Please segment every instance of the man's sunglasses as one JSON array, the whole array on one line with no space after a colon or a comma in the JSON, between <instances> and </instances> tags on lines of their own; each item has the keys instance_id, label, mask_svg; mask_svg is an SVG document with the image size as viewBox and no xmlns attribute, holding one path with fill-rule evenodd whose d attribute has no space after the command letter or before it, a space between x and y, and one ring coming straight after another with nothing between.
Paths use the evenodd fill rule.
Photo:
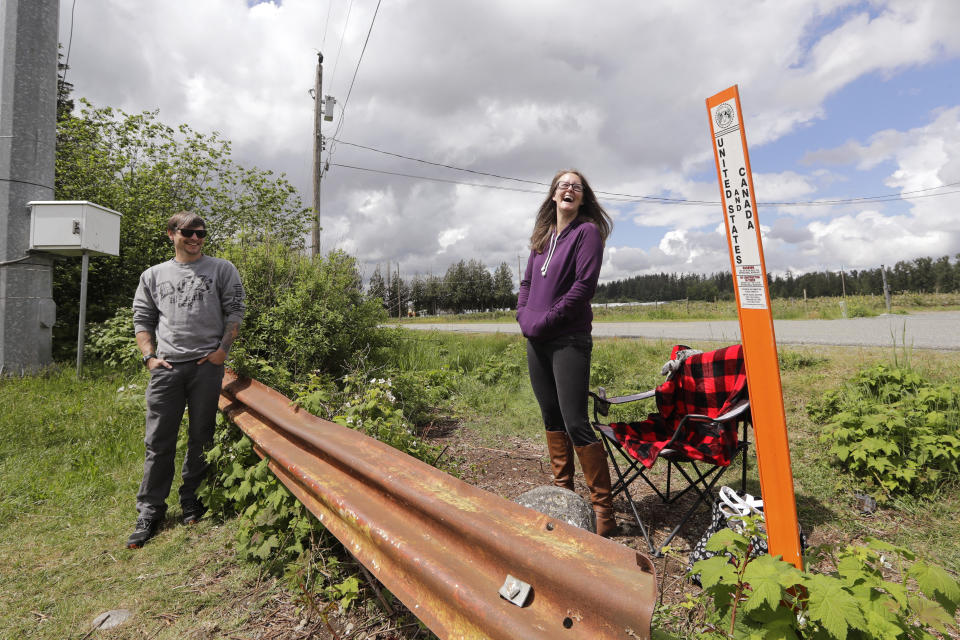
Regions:
<instances>
[{"instance_id":1,"label":"man's sunglasses","mask_svg":"<svg viewBox=\"0 0 960 640\"><path fill-rule=\"evenodd\" d=\"M180 228L178 229L182 236L189 238L193 237L195 235L199 238L205 238L208 232L204 229L188 229Z\"/></svg>"}]
</instances>

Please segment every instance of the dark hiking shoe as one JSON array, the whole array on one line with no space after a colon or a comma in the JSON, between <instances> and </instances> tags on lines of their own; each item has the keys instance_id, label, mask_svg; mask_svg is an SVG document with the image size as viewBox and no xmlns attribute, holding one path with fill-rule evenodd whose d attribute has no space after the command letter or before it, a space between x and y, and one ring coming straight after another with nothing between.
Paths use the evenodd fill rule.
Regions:
<instances>
[{"instance_id":1,"label":"dark hiking shoe","mask_svg":"<svg viewBox=\"0 0 960 640\"><path fill-rule=\"evenodd\" d=\"M148 541L155 536L163 519L160 517L147 518L149 517L139 517L136 522L135 530L130 536L127 541L126 547L129 549L139 549Z\"/></svg>"},{"instance_id":2,"label":"dark hiking shoe","mask_svg":"<svg viewBox=\"0 0 960 640\"><path fill-rule=\"evenodd\" d=\"M192 525L197 523L203 516L206 513L207 509L203 504L197 502L197 504L183 509L183 513L181 521L185 525Z\"/></svg>"}]
</instances>

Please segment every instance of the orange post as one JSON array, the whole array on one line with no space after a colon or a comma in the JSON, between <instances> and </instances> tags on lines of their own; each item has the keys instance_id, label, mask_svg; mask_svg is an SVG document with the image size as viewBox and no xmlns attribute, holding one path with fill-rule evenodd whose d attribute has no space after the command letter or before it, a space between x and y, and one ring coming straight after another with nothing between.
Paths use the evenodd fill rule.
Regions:
<instances>
[{"instance_id":1,"label":"orange post","mask_svg":"<svg viewBox=\"0 0 960 640\"><path fill-rule=\"evenodd\" d=\"M706 104L709 116L735 290L748 384L770 554L782 556L784 560L802 568L798 523L781 382L759 222L738 89L735 85L707 99Z\"/></svg>"}]
</instances>

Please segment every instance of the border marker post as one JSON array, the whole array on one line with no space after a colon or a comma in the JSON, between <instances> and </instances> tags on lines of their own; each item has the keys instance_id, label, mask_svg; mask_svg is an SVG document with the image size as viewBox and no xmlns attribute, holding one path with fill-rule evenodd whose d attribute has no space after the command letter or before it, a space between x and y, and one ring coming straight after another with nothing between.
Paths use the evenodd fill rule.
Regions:
<instances>
[{"instance_id":1,"label":"border marker post","mask_svg":"<svg viewBox=\"0 0 960 640\"><path fill-rule=\"evenodd\" d=\"M748 384L769 550L772 555L778 555L798 568L803 569L798 523L781 382L760 229L738 89L735 85L706 99L735 290Z\"/></svg>"}]
</instances>

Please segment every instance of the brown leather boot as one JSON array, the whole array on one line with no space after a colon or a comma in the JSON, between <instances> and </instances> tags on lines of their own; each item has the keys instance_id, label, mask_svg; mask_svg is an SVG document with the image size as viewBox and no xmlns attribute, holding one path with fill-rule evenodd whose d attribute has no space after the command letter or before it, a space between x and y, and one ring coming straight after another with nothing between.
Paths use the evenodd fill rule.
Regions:
<instances>
[{"instance_id":1,"label":"brown leather boot","mask_svg":"<svg viewBox=\"0 0 960 640\"><path fill-rule=\"evenodd\" d=\"M574 491L574 455L572 443L565 431L546 431L548 448L555 486L562 487Z\"/></svg>"},{"instance_id":2,"label":"brown leather boot","mask_svg":"<svg viewBox=\"0 0 960 640\"><path fill-rule=\"evenodd\" d=\"M603 445L599 441L589 445L575 448L583 470L586 482L591 492L590 498L596 515L597 527L597 534L606 537L618 535L620 531L615 519L611 491L611 479L606 455Z\"/></svg>"}]
</instances>

